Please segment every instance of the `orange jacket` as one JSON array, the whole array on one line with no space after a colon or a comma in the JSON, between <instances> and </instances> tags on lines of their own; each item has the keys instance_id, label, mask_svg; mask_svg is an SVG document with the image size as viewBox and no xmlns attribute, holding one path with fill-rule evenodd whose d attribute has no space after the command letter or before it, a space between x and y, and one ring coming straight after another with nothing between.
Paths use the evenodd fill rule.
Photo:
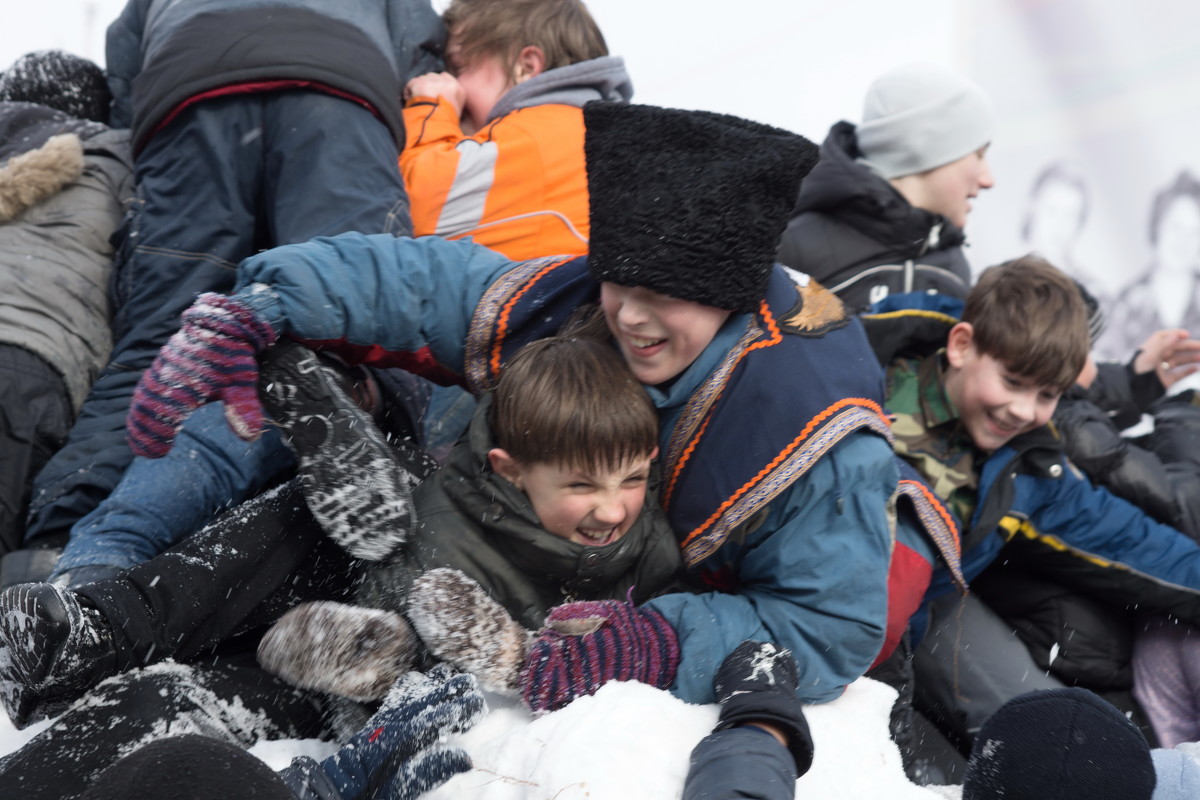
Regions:
<instances>
[{"instance_id":1,"label":"orange jacket","mask_svg":"<svg viewBox=\"0 0 1200 800\"><path fill-rule=\"evenodd\" d=\"M450 240L470 236L478 243L498 251L514 261L550 255L580 255L587 252L589 230L587 185L584 158L584 123L581 109L570 105L550 104L517 109L493 120L471 137L464 134L452 105L443 98L414 97L403 110L408 142L398 161L410 198L415 236L435 234Z\"/></svg>"}]
</instances>

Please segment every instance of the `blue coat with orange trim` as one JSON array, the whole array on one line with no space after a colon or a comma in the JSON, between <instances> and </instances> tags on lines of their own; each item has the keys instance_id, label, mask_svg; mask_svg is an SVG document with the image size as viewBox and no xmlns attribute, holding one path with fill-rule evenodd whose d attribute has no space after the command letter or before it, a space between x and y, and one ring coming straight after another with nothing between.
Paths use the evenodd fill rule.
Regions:
<instances>
[{"instance_id":1,"label":"blue coat with orange trim","mask_svg":"<svg viewBox=\"0 0 1200 800\"><path fill-rule=\"evenodd\" d=\"M966 580L973 579L998 557L1004 548L1018 548L1028 553L1041 572L1065 585L1109 603L1168 613L1200 625L1200 545L1176 529L1160 524L1136 506L1092 484L1063 454L1061 439L1052 424L1018 437L989 455L979 468L978 497L969 525L964 526L962 568ZM922 355L940 348L961 310L962 302L944 296L896 295L877 305L863 320L882 362L897 354ZM954 583L947 571L936 570L927 597L931 599L949 591Z\"/></svg>"},{"instance_id":2,"label":"blue coat with orange trim","mask_svg":"<svg viewBox=\"0 0 1200 800\"><path fill-rule=\"evenodd\" d=\"M888 577L897 538L920 551L922 564L932 560L932 547L914 528L916 517L900 499L899 472L882 409L882 375L857 321L847 318L839 301L816 285L800 286L778 268L759 313L732 316L694 363L666 388L647 387L660 413L664 471L670 482L664 502L689 564L711 590L656 598L651 605L666 616L679 635L682 659L673 691L690 702L712 702L712 676L724 657L746 638L775 642L792 650L800 666L801 697L810 703L831 700L870 666L883 647L889 607ZM582 258L513 262L471 243L348 234L272 250L245 261L239 271L239 296L278 330L306 340L336 341L372 363L431 369L476 391L488 388L506 357L528 341L553 333L570 313L599 294ZM891 607L915 606L929 578L927 573L892 600Z\"/></svg>"}]
</instances>

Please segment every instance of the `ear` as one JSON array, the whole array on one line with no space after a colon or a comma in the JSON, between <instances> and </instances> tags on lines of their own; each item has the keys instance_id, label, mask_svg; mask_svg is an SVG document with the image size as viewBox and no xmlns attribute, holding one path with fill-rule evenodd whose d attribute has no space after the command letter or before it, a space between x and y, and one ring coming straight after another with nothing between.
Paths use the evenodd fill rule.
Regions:
<instances>
[{"instance_id":1,"label":"ear","mask_svg":"<svg viewBox=\"0 0 1200 800\"><path fill-rule=\"evenodd\" d=\"M959 322L951 328L947 339L946 354L950 366L957 369L963 366L967 356L973 345L973 326L966 322Z\"/></svg>"},{"instance_id":2,"label":"ear","mask_svg":"<svg viewBox=\"0 0 1200 800\"><path fill-rule=\"evenodd\" d=\"M522 472L520 463L505 450L501 448L493 448L486 453L488 461L493 471L510 482L519 489L523 491L521 476Z\"/></svg>"},{"instance_id":3,"label":"ear","mask_svg":"<svg viewBox=\"0 0 1200 800\"><path fill-rule=\"evenodd\" d=\"M529 45L521 49L516 59L513 70L514 84L519 84L542 73L545 69L545 56L543 51L540 47Z\"/></svg>"}]
</instances>

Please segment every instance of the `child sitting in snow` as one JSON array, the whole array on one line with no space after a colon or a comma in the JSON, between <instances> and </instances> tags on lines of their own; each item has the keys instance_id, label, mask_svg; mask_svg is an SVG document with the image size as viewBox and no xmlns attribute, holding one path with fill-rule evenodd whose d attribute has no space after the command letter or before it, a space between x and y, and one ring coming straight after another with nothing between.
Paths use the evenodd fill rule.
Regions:
<instances>
[{"instance_id":1,"label":"child sitting in snow","mask_svg":"<svg viewBox=\"0 0 1200 800\"><path fill-rule=\"evenodd\" d=\"M597 339L564 335L528 343L504 368L493 393L482 400L464 440L453 451L447 464L415 490L413 500L418 523L400 556L371 568L357 596L373 609L320 601L295 607L265 635L258 650L264 667L297 685L362 700L377 700L424 650L401 613L415 614L408 598L415 579L426 588L424 605L499 604L517 621L488 635L505 637L504 659L460 662L493 690L511 689L527 642L552 606L574 599L648 599L672 584L681 563L679 549L651 488L652 460L657 455L657 416L648 396L613 349Z\"/></svg>"}]
</instances>

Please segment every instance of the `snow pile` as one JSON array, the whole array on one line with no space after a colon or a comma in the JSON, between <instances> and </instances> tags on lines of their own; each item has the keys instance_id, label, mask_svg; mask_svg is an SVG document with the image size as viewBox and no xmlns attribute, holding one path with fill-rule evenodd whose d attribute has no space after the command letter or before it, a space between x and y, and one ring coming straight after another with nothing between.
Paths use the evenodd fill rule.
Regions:
<instances>
[{"instance_id":1,"label":"snow pile","mask_svg":"<svg viewBox=\"0 0 1200 800\"><path fill-rule=\"evenodd\" d=\"M613 683L602 688L595 696L582 698L558 712L534 719L514 701L497 695L488 695L490 713L471 731L447 742L467 749L477 766L426 796L430 800L667 800L680 797L691 748L713 728L718 707L689 705L660 690L636 683ZM806 800L928 800L957 795L957 787L939 791L915 786L904 777L898 752L887 736L887 715L895 695L892 689L869 679L859 679L837 701L807 709L816 750L813 768L797 784L797 797ZM261 743L250 751L277 770L298 754L323 759L337 748L326 742L288 740ZM0 714L0 754L10 753L46 726L43 722L19 732Z\"/></svg>"}]
</instances>

